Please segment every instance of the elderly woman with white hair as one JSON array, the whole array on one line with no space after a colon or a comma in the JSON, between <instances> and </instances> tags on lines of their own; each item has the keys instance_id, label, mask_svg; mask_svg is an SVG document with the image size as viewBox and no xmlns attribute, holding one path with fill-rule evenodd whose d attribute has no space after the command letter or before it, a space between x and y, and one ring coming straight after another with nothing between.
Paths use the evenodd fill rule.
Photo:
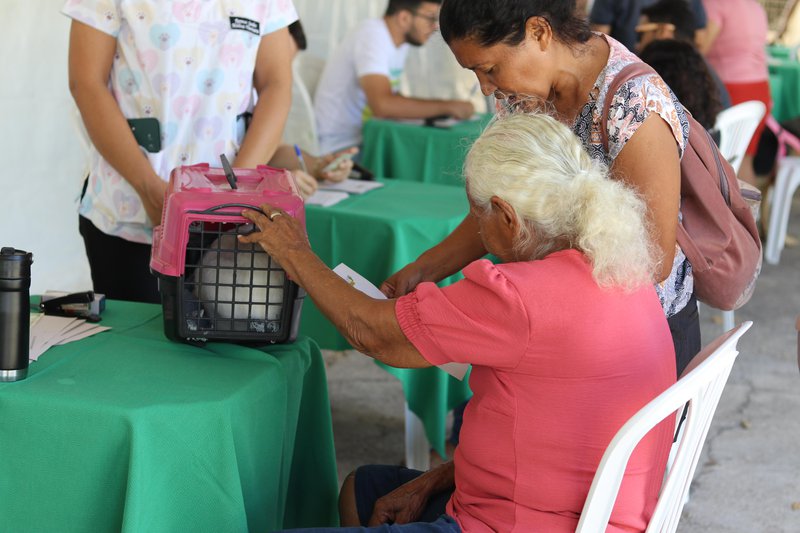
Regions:
<instances>
[{"instance_id":1,"label":"elderly woman with white hair","mask_svg":"<svg viewBox=\"0 0 800 533\"><path fill-rule=\"evenodd\" d=\"M546 115L515 115L494 121L474 144L465 162L466 192L485 248L503 262L475 261L463 270L464 279L443 289L428 281L400 299L375 300L357 291L331 271L315 256L299 223L267 204L263 214L248 210L243 214L263 230L240 239L262 245L311 296L320 309L358 350L391 366L414 368L453 362L473 364L469 383L475 395L466 409L460 443L453 461L423 474L400 467L362 466L344 482L340 498L342 525L381 526L375 531L574 531L600 457L616 432L630 416L675 381L675 356L669 329L653 285L654 253L644 220L645 203L622 182L606 179L607 170L592 161L570 129ZM666 419L643 440L630 459L608 530L643 531L654 509L672 439L674 422Z\"/></svg>"}]
</instances>

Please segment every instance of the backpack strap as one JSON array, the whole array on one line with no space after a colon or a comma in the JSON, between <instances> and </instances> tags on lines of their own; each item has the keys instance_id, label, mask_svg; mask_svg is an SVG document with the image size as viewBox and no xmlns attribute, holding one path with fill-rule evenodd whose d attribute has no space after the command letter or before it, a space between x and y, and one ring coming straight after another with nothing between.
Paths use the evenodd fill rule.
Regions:
<instances>
[{"instance_id":1,"label":"backpack strap","mask_svg":"<svg viewBox=\"0 0 800 533\"><path fill-rule=\"evenodd\" d=\"M607 154L608 152L608 117L612 101L615 94L623 84L633 79L642 75L656 74L652 67L640 61L636 61L627 65L620 70L611 82L607 91L602 111L601 120L601 128L602 144Z\"/></svg>"}]
</instances>

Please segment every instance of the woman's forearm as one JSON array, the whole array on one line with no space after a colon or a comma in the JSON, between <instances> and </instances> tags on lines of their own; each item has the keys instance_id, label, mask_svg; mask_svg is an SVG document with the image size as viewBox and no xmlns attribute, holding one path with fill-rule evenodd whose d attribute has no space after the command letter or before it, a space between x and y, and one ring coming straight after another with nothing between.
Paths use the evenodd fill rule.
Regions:
<instances>
[{"instance_id":1,"label":"woman's forearm","mask_svg":"<svg viewBox=\"0 0 800 533\"><path fill-rule=\"evenodd\" d=\"M292 76L291 65L291 38L287 29L283 28L262 37L257 54L253 77L253 84L258 97L251 122L234 163L238 168L252 168L269 162L280 142L291 103Z\"/></svg>"},{"instance_id":2,"label":"woman's forearm","mask_svg":"<svg viewBox=\"0 0 800 533\"><path fill-rule=\"evenodd\" d=\"M272 157L269 161L270 166L292 170L302 169L302 165L295 151L294 146L287 144L280 144L276 149ZM311 155L301 150L306 165L309 165L309 159Z\"/></svg>"},{"instance_id":3,"label":"woman's forearm","mask_svg":"<svg viewBox=\"0 0 800 533\"><path fill-rule=\"evenodd\" d=\"M455 468L454 463L452 460L441 464L441 465L426 472L423 476L429 476L428 483L426 484L431 495L455 488Z\"/></svg>"},{"instance_id":4,"label":"woman's forearm","mask_svg":"<svg viewBox=\"0 0 800 533\"><path fill-rule=\"evenodd\" d=\"M310 249L291 251L280 258L281 264L289 276L305 289L319 309L355 349L391 366L406 368L417 368L431 366L402 333L394 312L395 300L375 300L357 290L327 267Z\"/></svg>"},{"instance_id":5,"label":"woman's forearm","mask_svg":"<svg viewBox=\"0 0 800 533\"><path fill-rule=\"evenodd\" d=\"M270 161L280 143L291 100L291 84L282 84L271 86L260 93L258 102L254 109L251 124L235 160L235 166L242 168L252 168Z\"/></svg>"},{"instance_id":6,"label":"woman's forearm","mask_svg":"<svg viewBox=\"0 0 800 533\"><path fill-rule=\"evenodd\" d=\"M145 196L150 186L162 180L155 172L147 159L140 149L125 118L107 87L76 84L71 86L73 96L89 136L98 152L141 196Z\"/></svg>"},{"instance_id":7,"label":"woman's forearm","mask_svg":"<svg viewBox=\"0 0 800 533\"><path fill-rule=\"evenodd\" d=\"M153 169L147 157L142 153L126 120L107 86L116 48L116 39L85 24L73 20L71 27L68 60L69 88L81 114L82 120L96 150L138 193L149 218L156 223L160 217L164 190L166 185Z\"/></svg>"},{"instance_id":8,"label":"woman's forearm","mask_svg":"<svg viewBox=\"0 0 800 533\"><path fill-rule=\"evenodd\" d=\"M480 237L477 220L469 213L457 228L440 243L422 254L417 261L426 273L425 279L440 281L458 272L470 263L484 256L487 252Z\"/></svg>"}]
</instances>

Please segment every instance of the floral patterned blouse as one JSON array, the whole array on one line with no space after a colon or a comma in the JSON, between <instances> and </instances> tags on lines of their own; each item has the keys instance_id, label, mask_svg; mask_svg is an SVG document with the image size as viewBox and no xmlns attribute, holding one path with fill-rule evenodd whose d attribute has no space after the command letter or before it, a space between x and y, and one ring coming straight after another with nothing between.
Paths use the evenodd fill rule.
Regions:
<instances>
[{"instance_id":1,"label":"floral patterned blouse","mask_svg":"<svg viewBox=\"0 0 800 533\"><path fill-rule=\"evenodd\" d=\"M572 127L593 159L601 161L610 167L628 141L651 113L656 113L670 126L681 158L689 135L689 124L683 107L664 81L655 74L637 77L622 85L613 96L609 110L608 125L608 151L604 148L601 134L603 105L609 96L607 92L617 73L629 64L640 60L613 38L605 36L609 44L610 52L606 67L601 71L590 94L589 100L579 113ZM693 279L691 266L680 248L676 243L676 251L671 272L668 278L655 287L667 318L685 308L693 292ZM669 145L663 149L673 149Z\"/></svg>"}]
</instances>

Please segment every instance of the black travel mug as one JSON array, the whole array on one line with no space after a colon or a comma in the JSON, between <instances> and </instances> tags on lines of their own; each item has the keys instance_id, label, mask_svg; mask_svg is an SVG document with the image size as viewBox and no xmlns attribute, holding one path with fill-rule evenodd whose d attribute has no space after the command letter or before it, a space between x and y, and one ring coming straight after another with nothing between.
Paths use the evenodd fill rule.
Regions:
<instances>
[{"instance_id":1,"label":"black travel mug","mask_svg":"<svg viewBox=\"0 0 800 533\"><path fill-rule=\"evenodd\" d=\"M3 247L0 251L0 382L9 382L24 379L27 375L29 360L30 311L29 296L32 254L12 247Z\"/></svg>"}]
</instances>

